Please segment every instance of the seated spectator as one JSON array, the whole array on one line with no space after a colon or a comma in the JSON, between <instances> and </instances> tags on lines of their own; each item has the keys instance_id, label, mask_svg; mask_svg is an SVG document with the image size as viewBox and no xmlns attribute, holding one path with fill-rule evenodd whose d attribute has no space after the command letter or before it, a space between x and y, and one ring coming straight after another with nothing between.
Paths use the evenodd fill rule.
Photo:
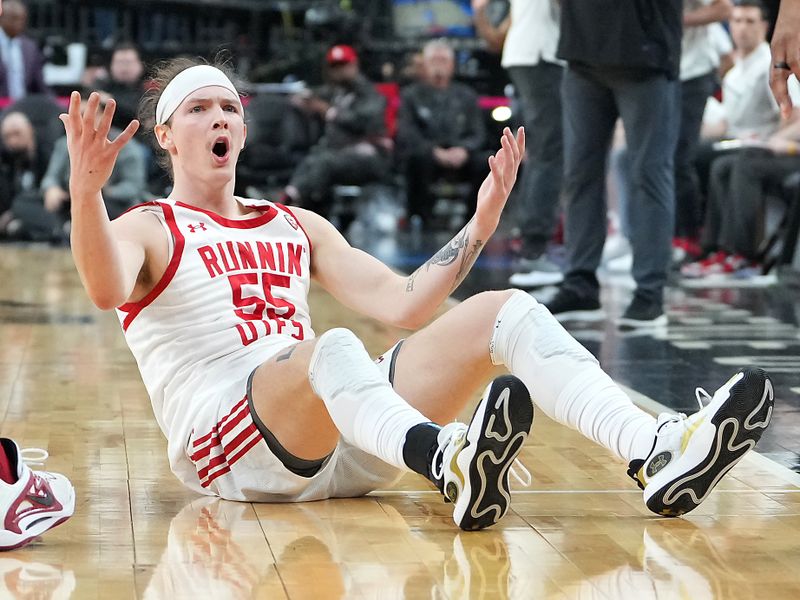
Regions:
<instances>
[{"instance_id":1,"label":"seated spectator","mask_svg":"<svg viewBox=\"0 0 800 600\"><path fill-rule=\"evenodd\" d=\"M70 212L69 195L69 173L70 169L66 135L57 141L38 189L19 194L12 203L10 220L5 231L16 238L38 241L63 242L68 241ZM102 191L109 217L114 219L130 207L149 198L145 173L144 153L135 140L131 140L121 151L108 182ZM110 138L114 138L120 131L112 127Z\"/></svg>"},{"instance_id":2,"label":"seated spectator","mask_svg":"<svg viewBox=\"0 0 800 600\"><path fill-rule=\"evenodd\" d=\"M43 76L44 58L35 41L25 34L28 22L28 9L20 0L6 0L0 20L0 97L9 97L15 100L23 97L28 94L49 92Z\"/></svg>"},{"instance_id":3,"label":"seated spectator","mask_svg":"<svg viewBox=\"0 0 800 600\"><path fill-rule=\"evenodd\" d=\"M286 190L284 201L310 208L325 216L329 210L331 187L337 184L359 185L383 179L388 172L390 151L385 134L384 115L386 103L373 84L360 73L358 56L351 46L336 45L326 53L328 83L309 95L294 98L295 103L313 117L321 120L324 125L323 137L296 169Z\"/></svg>"},{"instance_id":4,"label":"seated spectator","mask_svg":"<svg viewBox=\"0 0 800 600\"><path fill-rule=\"evenodd\" d=\"M486 132L476 93L467 86L453 81L455 66L453 49L444 41L436 40L428 43L423 49L424 69L424 80L411 84L403 90L398 120L398 146L405 164L409 216L417 215L424 223L430 220L435 199L431 192L431 184L444 175L469 181L475 190L468 202L474 203L478 188L487 170L485 159ZM471 205L468 214L473 214Z\"/></svg>"},{"instance_id":5,"label":"seated spectator","mask_svg":"<svg viewBox=\"0 0 800 600\"><path fill-rule=\"evenodd\" d=\"M37 190L47 167L47 155L42 150L33 126L28 118L22 112L9 112L4 117L0 126L0 191L0 234L5 233L6 228L12 219L11 207L13 200L21 194Z\"/></svg>"},{"instance_id":6,"label":"seated spectator","mask_svg":"<svg viewBox=\"0 0 800 600\"><path fill-rule=\"evenodd\" d=\"M47 158L51 155L55 142L64 135L64 128L58 116L64 112L64 107L59 105L55 96L48 94L29 94L7 106L3 114L8 114L12 112L18 112L24 114L32 125L36 135L37 144L42 151L42 155Z\"/></svg>"},{"instance_id":7,"label":"seated spectator","mask_svg":"<svg viewBox=\"0 0 800 600\"><path fill-rule=\"evenodd\" d=\"M755 0L742 0L734 7L731 22L731 32L737 53L736 63L723 79L723 94L720 116L715 124L705 127L705 134L726 142L712 145L705 150L705 161L700 160L701 171L705 162L707 200L701 244L703 259L683 266L680 272L687 277L701 277L713 274L732 273L745 269L752 272L760 236L754 227L763 201L763 193L750 194L760 188L762 179L776 177L794 162L793 157L776 158L771 151L785 152L786 142L796 138L797 125L793 123L781 124L780 111L769 87L769 78L772 67L771 54L767 43L768 19L763 5ZM790 91L795 102L800 101L800 88L794 78L790 83Z\"/></svg>"},{"instance_id":8,"label":"seated spectator","mask_svg":"<svg viewBox=\"0 0 800 600\"><path fill-rule=\"evenodd\" d=\"M772 190L780 198L784 181L789 175L800 171L800 118L797 118L769 138L765 143L746 148L725 159L726 173L716 173L710 184L709 200L703 237L703 247L706 259L684 265L681 270L683 276L691 279L722 275L744 280L760 274L759 249L764 236L765 206L767 196Z\"/></svg>"},{"instance_id":9,"label":"seated spectator","mask_svg":"<svg viewBox=\"0 0 800 600\"><path fill-rule=\"evenodd\" d=\"M714 162L737 150L739 146L727 144L722 150L716 142L720 140L765 141L781 127L779 108L769 88L769 79L772 68L771 53L767 42L768 22L766 10L759 0L742 0L734 6L730 23L731 34L736 52L735 65L726 73L722 83L721 117L712 124L704 123L702 135L709 140L699 151L697 163L701 186L710 183ZM717 170L725 168L724 162L716 166ZM794 92L797 96L797 83L794 79Z\"/></svg>"},{"instance_id":10,"label":"seated spectator","mask_svg":"<svg viewBox=\"0 0 800 600\"><path fill-rule=\"evenodd\" d=\"M137 118L139 102L145 91L143 76L145 71L145 66L141 59L137 46L129 42L121 42L114 47L108 67L108 77L99 79L91 86L101 92L101 97L107 101L109 96L115 100L117 105L112 125L120 130L125 128L133 119Z\"/></svg>"}]
</instances>

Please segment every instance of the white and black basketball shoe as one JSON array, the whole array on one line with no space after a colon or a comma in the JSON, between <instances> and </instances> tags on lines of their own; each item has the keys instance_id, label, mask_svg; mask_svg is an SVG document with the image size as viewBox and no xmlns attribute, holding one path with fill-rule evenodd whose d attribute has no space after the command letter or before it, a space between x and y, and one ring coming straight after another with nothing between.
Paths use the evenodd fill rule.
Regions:
<instances>
[{"instance_id":1,"label":"white and black basketball shoe","mask_svg":"<svg viewBox=\"0 0 800 600\"><path fill-rule=\"evenodd\" d=\"M479 530L497 523L507 512L510 502L509 471L528 437L533 420L533 404L528 390L522 381L510 374L495 379L489 384L468 425L455 422L444 426L437 436L438 448L434 451L431 469L432 478L447 499L454 503L453 521L463 530Z\"/></svg>"},{"instance_id":2,"label":"white and black basketball shoe","mask_svg":"<svg viewBox=\"0 0 800 600\"><path fill-rule=\"evenodd\" d=\"M643 460L630 461L628 473L644 491L644 500L649 510L663 516L676 517L693 510L704 500L720 480L758 441L770 423L773 409L773 385L767 374L759 368L749 367L740 370L711 396L701 388L697 388L696 393L701 410L691 416L664 414L659 415L655 440L650 454ZM701 398L709 402L704 407Z\"/></svg>"}]
</instances>

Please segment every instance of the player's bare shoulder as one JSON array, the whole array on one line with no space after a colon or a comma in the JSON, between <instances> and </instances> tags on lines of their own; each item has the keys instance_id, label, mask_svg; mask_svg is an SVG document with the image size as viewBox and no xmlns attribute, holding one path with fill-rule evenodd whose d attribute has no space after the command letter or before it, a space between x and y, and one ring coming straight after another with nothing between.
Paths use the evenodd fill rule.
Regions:
<instances>
[{"instance_id":1,"label":"player's bare shoulder","mask_svg":"<svg viewBox=\"0 0 800 600\"><path fill-rule=\"evenodd\" d=\"M119 243L122 252L143 253L143 260L141 270L137 282L137 288L146 288L160 279L166 269L170 259L170 250L173 246L168 237L168 230L165 226L162 208L159 204L154 202L141 205L130 210L111 222L111 226L114 236Z\"/></svg>"},{"instance_id":2,"label":"player's bare shoulder","mask_svg":"<svg viewBox=\"0 0 800 600\"><path fill-rule=\"evenodd\" d=\"M307 234L311 243L316 250L327 244L325 243L332 237L341 237L338 231L328 220L316 213L307 209L296 207L289 207Z\"/></svg>"}]
</instances>

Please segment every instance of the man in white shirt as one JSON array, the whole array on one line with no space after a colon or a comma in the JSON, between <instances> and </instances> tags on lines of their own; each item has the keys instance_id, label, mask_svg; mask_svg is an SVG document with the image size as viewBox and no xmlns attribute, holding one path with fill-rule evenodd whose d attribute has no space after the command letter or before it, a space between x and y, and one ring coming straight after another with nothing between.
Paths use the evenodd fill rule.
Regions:
<instances>
[{"instance_id":1,"label":"man in white shirt","mask_svg":"<svg viewBox=\"0 0 800 600\"><path fill-rule=\"evenodd\" d=\"M511 285L518 287L533 287L559 283L563 278L560 269L547 258L545 250L554 230L560 198L563 164L563 146L561 96L560 90L564 63L556 58L559 35L560 3L555 0L511 0L510 16L497 26L492 25L485 11L490 0L473 0L476 28L492 50L502 51L502 65L508 72L522 106L524 124L530 135L523 177L521 201L522 258L519 271L510 278Z\"/></svg>"},{"instance_id":2,"label":"man in white shirt","mask_svg":"<svg viewBox=\"0 0 800 600\"><path fill-rule=\"evenodd\" d=\"M796 154L796 146L792 152L783 147L782 141L796 137L783 131L795 132L794 123L782 121L779 107L770 90L769 81L772 64L769 46L766 41L768 20L764 6L757 0L742 0L734 7L731 22L731 32L738 55L736 64L723 78L722 119L704 130L706 135L716 139L726 138L740 140L742 145L709 152L708 197L702 243L704 253L710 258L686 266L681 270L685 276L698 277L734 270L747 265L740 258L750 261L755 259L755 229L761 197L760 192L754 197L736 200L745 189L750 196L751 185L738 184L741 190L732 190L733 182L742 180L741 169L748 172L747 180L756 180L775 167L772 160L763 161L765 150L779 154ZM797 81L793 77L788 83L788 90L793 101L797 102L800 97ZM742 223L739 217L746 212L752 217L749 223Z\"/></svg>"}]
</instances>

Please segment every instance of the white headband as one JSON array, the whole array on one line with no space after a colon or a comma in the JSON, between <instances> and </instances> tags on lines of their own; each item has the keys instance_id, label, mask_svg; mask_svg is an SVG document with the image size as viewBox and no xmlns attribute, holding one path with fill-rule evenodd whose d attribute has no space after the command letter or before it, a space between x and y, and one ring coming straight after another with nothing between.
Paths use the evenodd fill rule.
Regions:
<instances>
[{"instance_id":1,"label":"white headband","mask_svg":"<svg viewBox=\"0 0 800 600\"><path fill-rule=\"evenodd\" d=\"M238 92L228 77L218 68L208 65L198 65L186 69L173 78L163 90L156 107L156 124L164 124L168 120L183 101L191 94L199 89L212 86L219 86L227 89L235 95L241 109L241 103Z\"/></svg>"}]
</instances>

